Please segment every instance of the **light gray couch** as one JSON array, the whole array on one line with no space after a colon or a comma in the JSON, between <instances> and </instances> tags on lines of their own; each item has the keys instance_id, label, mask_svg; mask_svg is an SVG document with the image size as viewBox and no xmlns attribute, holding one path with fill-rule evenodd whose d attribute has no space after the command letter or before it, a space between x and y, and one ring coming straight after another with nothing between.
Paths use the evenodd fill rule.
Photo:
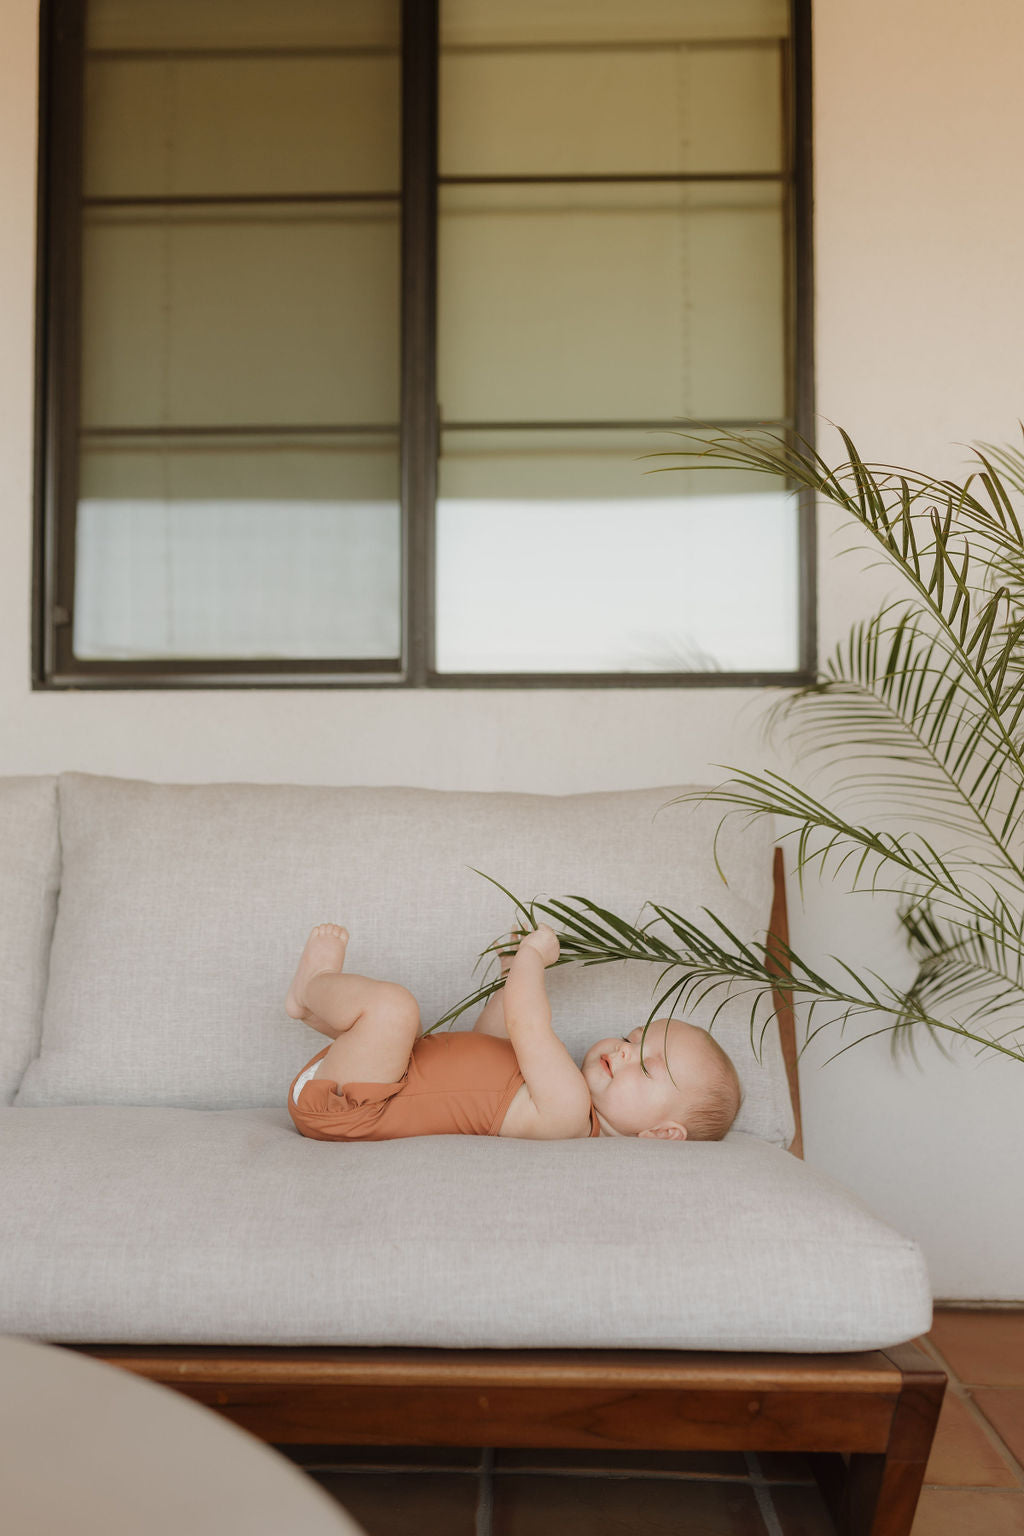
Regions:
<instances>
[{"instance_id":1,"label":"light gray couch","mask_svg":"<svg viewBox=\"0 0 1024 1536\"><path fill-rule=\"evenodd\" d=\"M749 1043L748 1002L736 1000L714 1027L739 1068L746 1098L735 1129L722 1144L605 1140L546 1143L455 1137L341 1146L301 1139L284 1108L288 1084L322 1040L283 1012L283 998L301 942L318 920L349 925L351 968L406 982L430 1022L472 987L475 955L510 924L507 902L471 869L485 870L520 895L581 893L631 915L650 897L695 916L707 904L751 938L768 927L772 851L767 828L727 827L718 852L731 883L722 885L711 855L716 809L666 805L673 788L565 797L256 785L172 786L75 775L0 780L0 1292L0 1331L80 1344L380 1346L844 1352L883 1349L928 1328L931 1298L921 1252L843 1189L785 1151L794 1123L775 1029L758 1062ZM655 975L639 965L560 969L550 977L556 1027L577 1059L591 1039L644 1021Z\"/></svg>"}]
</instances>

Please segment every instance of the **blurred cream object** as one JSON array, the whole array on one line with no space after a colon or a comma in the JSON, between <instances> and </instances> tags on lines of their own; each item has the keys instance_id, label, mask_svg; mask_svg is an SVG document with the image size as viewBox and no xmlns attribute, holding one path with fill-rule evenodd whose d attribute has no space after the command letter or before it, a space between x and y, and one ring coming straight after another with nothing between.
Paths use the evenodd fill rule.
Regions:
<instances>
[{"instance_id":1,"label":"blurred cream object","mask_svg":"<svg viewBox=\"0 0 1024 1536\"><path fill-rule=\"evenodd\" d=\"M70 1531L83 1536L221 1536L224 1531L243 1530L250 1536L278 1536L285 1531L301 1531L303 1536L363 1536L362 1528L301 1471L271 1449L216 1414L173 1391L66 1349L12 1337L0 1338L0 1529L23 1536L50 1536Z\"/></svg>"}]
</instances>

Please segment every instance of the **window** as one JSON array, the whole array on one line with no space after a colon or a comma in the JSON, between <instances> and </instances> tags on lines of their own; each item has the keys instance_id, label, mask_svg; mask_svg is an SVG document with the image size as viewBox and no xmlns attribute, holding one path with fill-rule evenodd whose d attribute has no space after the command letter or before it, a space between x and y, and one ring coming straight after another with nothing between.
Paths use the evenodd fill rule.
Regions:
<instances>
[{"instance_id":1,"label":"window","mask_svg":"<svg viewBox=\"0 0 1024 1536\"><path fill-rule=\"evenodd\" d=\"M811 436L808 0L440 0L53 0L43 11L35 679L40 686L695 684L797 681L813 669L812 511L748 476L651 474L681 428L767 424Z\"/></svg>"}]
</instances>

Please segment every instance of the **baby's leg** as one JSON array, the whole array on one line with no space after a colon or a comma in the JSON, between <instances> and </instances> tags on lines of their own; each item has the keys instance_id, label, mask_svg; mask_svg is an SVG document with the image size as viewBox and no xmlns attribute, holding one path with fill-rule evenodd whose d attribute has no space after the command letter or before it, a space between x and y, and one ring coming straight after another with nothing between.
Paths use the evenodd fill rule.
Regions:
<instances>
[{"instance_id":1,"label":"baby's leg","mask_svg":"<svg viewBox=\"0 0 1024 1536\"><path fill-rule=\"evenodd\" d=\"M509 1038L504 1018L504 987L490 995L472 1027L474 1032L486 1034L505 1039ZM502 976L507 975L511 960L511 954L501 954L500 959Z\"/></svg>"},{"instance_id":2,"label":"baby's leg","mask_svg":"<svg viewBox=\"0 0 1024 1536\"><path fill-rule=\"evenodd\" d=\"M487 1034L500 1038L509 1039L504 1017L504 988L491 994L472 1027L473 1032ZM523 934L522 929L514 929L509 949L499 951L500 971L502 978L507 975L517 945Z\"/></svg>"},{"instance_id":3,"label":"baby's leg","mask_svg":"<svg viewBox=\"0 0 1024 1536\"><path fill-rule=\"evenodd\" d=\"M342 972L349 933L336 925L326 924L314 928L303 952L286 1001L286 1012L335 1040L319 1067L316 1076L338 1082L394 1082L401 1078L407 1069L411 1049L421 1029L417 1002L403 986Z\"/></svg>"},{"instance_id":4,"label":"baby's leg","mask_svg":"<svg viewBox=\"0 0 1024 1536\"><path fill-rule=\"evenodd\" d=\"M477 1017L472 1027L473 1032L491 1035L500 1038L509 1039L508 1033L504 1020L504 994L503 989L492 994Z\"/></svg>"}]
</instances>

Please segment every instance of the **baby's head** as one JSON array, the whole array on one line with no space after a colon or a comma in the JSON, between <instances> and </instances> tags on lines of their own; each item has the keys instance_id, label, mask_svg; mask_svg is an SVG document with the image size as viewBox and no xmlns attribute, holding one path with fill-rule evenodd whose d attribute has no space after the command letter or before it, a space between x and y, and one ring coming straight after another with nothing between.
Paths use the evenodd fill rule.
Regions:
<instances>
[{"instance_id":1,"label":"baby's head","mask_svg":"<svg viewBox=\"0 0 1024 1536\"><path fill-rule=\"evenodd\" d=\"M666 1139L720 1140L730 1128L740 1107L741 1093L737 1072L730 1058L707 1031L678 1019L658 1019L649 1026L641 1054L642 1026L623 1037L600 1039L586 1052L581 1069L603 1130L608 1134Z\"/></svg>"}]
</instances>

